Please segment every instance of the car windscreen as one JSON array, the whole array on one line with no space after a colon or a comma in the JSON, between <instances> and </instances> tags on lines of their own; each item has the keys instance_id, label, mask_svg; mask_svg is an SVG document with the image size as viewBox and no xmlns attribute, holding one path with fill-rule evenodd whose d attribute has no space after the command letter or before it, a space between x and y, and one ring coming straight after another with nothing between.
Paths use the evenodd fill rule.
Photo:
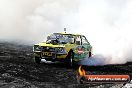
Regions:
<instances>
[{"instance_id":1,"label":"car windscreen","mask_svg":"<svg viewBox=\"0 0 132 88\"><path fill-rule=\"evenodd\" d=\"M65 34L53 33L55 34L51 34L51 35L47 37L47 41L56 40L60 43L73 43L74 41L74 37L70 34Z\"/></svg>"}]
</instances>

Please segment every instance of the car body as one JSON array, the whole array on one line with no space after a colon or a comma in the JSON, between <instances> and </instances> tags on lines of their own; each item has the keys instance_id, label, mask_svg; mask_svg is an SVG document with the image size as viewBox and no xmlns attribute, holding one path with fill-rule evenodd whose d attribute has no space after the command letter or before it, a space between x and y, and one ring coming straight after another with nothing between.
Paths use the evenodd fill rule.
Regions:
<instances>
[{"instance_id":1,"label":"car body","mask_svg":"<svg viewBox=\"0 0 132 88\"><path fill-rule=\"evenodd\" d=\"M92 47L84 35L75 34L59 33L54 33L52 34L47 37L47 41L46 42L42 42L34 45L33 49L35 61L36 63L40 63L41 61L41 59L45 59L47 61L59 61L67 63L68 65L73 66L74 63L78 62L78 61L83 59L88 56L89 58L92 54Z\"/></svg>"}]
</instances>

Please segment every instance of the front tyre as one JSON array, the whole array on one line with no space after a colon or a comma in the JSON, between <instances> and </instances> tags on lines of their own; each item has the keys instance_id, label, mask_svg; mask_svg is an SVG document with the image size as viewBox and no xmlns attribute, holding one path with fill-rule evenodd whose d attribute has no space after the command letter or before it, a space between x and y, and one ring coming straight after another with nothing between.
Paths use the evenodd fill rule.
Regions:
<instances>
[{"instance_id":1,"label":"front tyre","mask_svg":"<svg viewBox=\"0 0 132 88\"><path fill-rule=\"evenodd\" d=\"M35 63L40 64L41 60L39 57L35 57Z\"/></svg>"},{"instance_id":2,"label":"front tyre","mask_svg":"<svg viewBox=\"0 0 132 88\"><path fill-rule=\"evenodd\" d=\"M68 66L73 67L74 65L74 59L73 61L74 57L74 52L72 51L70 51L67 58L68 63L67 61Z\"/></svg>"}]
</instances>

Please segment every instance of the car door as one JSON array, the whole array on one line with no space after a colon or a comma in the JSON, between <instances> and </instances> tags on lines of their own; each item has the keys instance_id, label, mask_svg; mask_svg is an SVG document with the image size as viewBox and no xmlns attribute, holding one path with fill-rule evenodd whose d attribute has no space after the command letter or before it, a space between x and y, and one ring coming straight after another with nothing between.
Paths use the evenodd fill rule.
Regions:
<instances>
[{"instance_id":1,"label":"car door","mask_svg":"<svg viewBox=\"0 0 132 88\"><path fill-rule=\"evenodd\" d=\"M74 56L76 60L80 60L84 58L85 54L84 56L84 47L82 46L81 39L81 35L76 35L75 38L75 44L76 46L74 48L74 54L75 52Z\"/></svg>"},{"instance_id":2,"label":"car door","mask_svg":"<svg viewBox=\"0 0 132 88\"><path fill-rule=\"evenodd\" d=\"M83 48L84 52L84 57L86 57L89 53L91 50L91 46L89 42L88 41L85 36L81 36L81 44Z\"/></svg>"}]
</instances>

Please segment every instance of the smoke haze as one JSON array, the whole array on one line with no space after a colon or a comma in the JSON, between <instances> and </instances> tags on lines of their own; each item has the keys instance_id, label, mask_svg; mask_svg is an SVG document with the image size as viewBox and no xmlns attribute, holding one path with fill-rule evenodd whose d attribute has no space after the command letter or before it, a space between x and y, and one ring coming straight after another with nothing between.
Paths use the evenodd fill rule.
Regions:
<instances>
[{"instance_id":1,"label":"smoke haze","mask_svg":"<svg viewBox=\"0 0 132 88\"><path fill-rule=\"evenodd\" d=\"M27 43L34 43L38 42L43 41L47 34L58 31L63 31L63 27L64 28L62 24L63 23L62 20L67 14L74 13L76 10L78 6L77 4L78 4L77 0L61 0L63 1L57 0L19 0L0 0L0 29L1 33L0 35L0 39L7 40L15 40L30 41Z\"/></svg>"},{"instance_id":2,"label":"smoke haze","mask_svg":"<svg viewBox=\"0 0 132 88\"><path fill-rule=\"evenodd\" d=\"M106 64L124 63L128 61L132 61L132 37L131 33L132 25L132 1L130 0L0 0L0 40L4 40L21 41L28 43L36 43L42 41L44 41L47 35L54 32L62 32L64 27L67 27L67 31L70 33L80 33L85 35L86 36L93 47L93 52L96 56L94 63ZM100 60L100 55L104 58L103 59ZM103 61L105 62L101 63L99 61ZM98 59L97 61L95 60Z\"/></svg>"}]
</instances>

